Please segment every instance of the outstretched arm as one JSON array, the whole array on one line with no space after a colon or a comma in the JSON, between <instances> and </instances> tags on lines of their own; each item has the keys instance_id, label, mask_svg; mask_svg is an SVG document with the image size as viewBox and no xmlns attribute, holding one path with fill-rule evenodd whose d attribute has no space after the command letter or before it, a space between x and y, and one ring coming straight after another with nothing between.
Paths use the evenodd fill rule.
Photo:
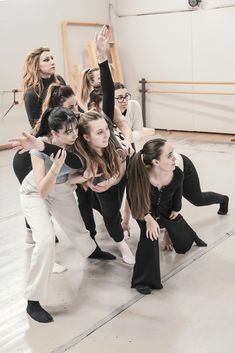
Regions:
<instances>
[{"instance_id":1,"label":"outstretched arm","mask_svg":"<svg viewBox=\"0 0 235 353\"><path fill-rule=\"evenodd\" d=\"M33 149L37 149L50 157L53 153L54 157L60 149L61 150L60 146L50 144L41 140L42 139L37 139L36 137L25 132L24 133L23 131L22 136L23 137L13 138L8 141L11 142L14 150L18 150L20 154ZM85 161L82 157L77 154L71 152L67 152L65 162L70 168L75 169L80 169L84 170L86 169L86 165Z\"/></svg>"}]
</instances>

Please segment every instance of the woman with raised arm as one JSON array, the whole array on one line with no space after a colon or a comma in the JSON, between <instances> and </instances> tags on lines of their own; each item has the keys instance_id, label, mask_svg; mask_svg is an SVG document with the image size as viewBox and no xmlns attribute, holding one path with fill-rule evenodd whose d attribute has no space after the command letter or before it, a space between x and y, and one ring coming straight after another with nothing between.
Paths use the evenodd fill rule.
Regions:
<instances>
[{"instance_id":1,"label":"woman with raised arm","mask_svg":"<svg viewBox=\"0 0 235 353\"><path fill-rule=\"evenodd\" d=\"M117 242L125 263L134 264L134 257L124 239L123 232L121 225L121 220L120 209L126 182L126 165L125 158L123 164L119 156L116 142L114 137L109 140L110 131L106 119L101 114L94 112L89 112L80 115L79 122L79 136L76 142L77 147L83 142L83 149L77 149L79 153L86 151L84 156L87 166L92 165L99 166L105 180L105 186L98 182L103 178L100 176L96 177L93 175L91 176L92 182L89 182L89 187L95 192L92 196L92 205L101 212L104 218L105 224L111 237ZM106 48L108 40L108 29L104 26L96 37L100 44L98 47L98 60L101 61L100 65L103 68L109 66L105 56L105 51L102 47ZM106 108L103 109L112 116L114 109L114 94L110 95L111 105L108 98L108 94L104 94L103 104ZM76 163L76 155L72 155L67 152L66 164L73 168L79 168ZM110 71L105 70L106 76L101 73L101 83L110 79ZM43 152L49 154L55 151L55 147L45 144L46 148ZM107 170L110 168L111 177L108 180ZM104 155L104 161L107 161L107 167L102 161ZM82 182L79 175L77 183ZM85 135L91 137L86 141ZM104 83L104 91L108 91ZM74 177L72 182L76 183L76 179ZM105 148L104 145L104 133L105 135ZM93 183L99 183L95 187ZM106 146L109 151L107 155ZM79 157L77 162L80 163Z\"/></svg>"},{"instance_id":2,"label":"woman with raised arm","mask_svg":"<svg viewBox=\"0 0 235 353\"><path fill-rule=\"evenodd\" d=\"M136 262L134 268L132 280L132 286L138 291L143 294L150 294L152 289L162 289L160 272L158 239L160 232L160 228L166 228L167 233L173 244L175 250L179 253L184 253L189 250L194 242L199 246L206 246L206 243L201 240L179 213L181 208L183 173L175 164L175 159L172 146L163 139L154 139L145 143L142 149L132 159L129 173L128 184L128 197L132 214L137 221L141 230L140 239L136 254Z\"/></svg>"}]
</instances>

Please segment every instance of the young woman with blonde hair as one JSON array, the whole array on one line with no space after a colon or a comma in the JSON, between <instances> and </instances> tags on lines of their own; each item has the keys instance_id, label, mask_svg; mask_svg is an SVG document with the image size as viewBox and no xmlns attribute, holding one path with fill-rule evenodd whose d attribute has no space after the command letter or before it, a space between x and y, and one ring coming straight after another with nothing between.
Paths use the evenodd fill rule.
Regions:
<instances>
[{"instance_id":1,"label":"young woman with blonde hair","mask_svg":"<svg viewBox=\"0 0 235 353\"><path fill-rule=\"evenodd\" d=\"M100 69L97 67L93 68L89 68L84 70L82 74L82 79L80 85L80 101L82 108L83 106L84 111L88 109L87 105L89 100L89 96L92 90L100 86Z\"/></svg>"}]
</instances>

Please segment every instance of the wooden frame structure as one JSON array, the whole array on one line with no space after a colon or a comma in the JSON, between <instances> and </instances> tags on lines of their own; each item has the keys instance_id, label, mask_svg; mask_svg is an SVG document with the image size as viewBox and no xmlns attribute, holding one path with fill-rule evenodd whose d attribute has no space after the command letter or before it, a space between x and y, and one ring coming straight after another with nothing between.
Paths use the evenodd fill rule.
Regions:
<instances>
[{"instance_id":1,"label":"wooden frame structure","mask_svg":"<svg viewBox=\"0 0 235 353\"><path fill-rule=\"evenodd\" d=\"M63 45L65 50L65 54L68 72L68 80L70 85L74 88L77 86L76 82L81 76L81 72L84 66L94 67L98 67L95 51L94 44L91 40L87 42L87 49L89 61L89 64L81 65L83 64L76 64L74 71L71 56L69 43L68 36L68 30L70 26L75 26L80 27L78 26L93 27L100 27L104 25L100 23L87 22L67 21L63 21L61 25L62 29ZM111 65L112 73L114 81L118 81L123 82L123 77L119 57L117 47L115 43L112 38L112 33L111 26L107 25L110 31L110 41L109 43L110 47Z\"/></svg>"}]
</instances>

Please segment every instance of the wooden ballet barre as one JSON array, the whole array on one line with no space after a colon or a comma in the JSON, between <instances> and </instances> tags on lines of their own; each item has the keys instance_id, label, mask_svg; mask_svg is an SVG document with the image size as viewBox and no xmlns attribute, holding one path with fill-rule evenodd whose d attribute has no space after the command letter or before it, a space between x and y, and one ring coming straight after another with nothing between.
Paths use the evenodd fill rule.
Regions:
<instances>
[{"instance_id":1,"label":"wooden ballet barre","mask_svg":"<svg viewBox=\"0 0 235 353\"><path fill-rule=\"evenodd\" d=\"M105 24L103 23L87 22L71 21L63 21L63 24L66 25L70 25L79 26L77 25L86 26L102 26ZM106 24L107 27L110 27L108 26L110 25Z\"/></svg>"},{"instance_id":2,"label":"wooden ballet barre","mask_svg":"<svg viewBox=\"0 0 235 353\"><path fill-rule=\"evenodd\" d=\"M155 84L191 84L208 85L235 85L235 82L231 82L215 81L163 81L153 80L147 81L146 79L145 83Z\"/></svg>"},{"instance_id":3,"label":"wooden ballet barre","mask_svg":"<svg viewBox=\"0 0 235 353\"><path fill-rule=\"evenodd\" d=\"M221 81L174 81L152 80L147 80L143 77L139 82L141 85L141 89L139 89L139 92L141 92L143 124L146 126L146 93L167 94L180 94L203 95L226 95L230 96L235 95L235 92L225 92L217 91L213 92L207 91L191 91L169 90L163 89L165 90L159 90L147 89L146 85L149 84L157 84L174 85L172 84L181 85L231 85L235 85L235 82Z\"/></svg>"},{"instance_id":4,"label":"wooden ballet barre","mask_svg":"<svg viewBox=\"0 0 235 353\"><path fill-rule=\"evenodd\" d=\"M146 92L146 93L150 93L167 94L191 94L208 95L235 95L235 92L217 92L199 91L184 91L166 90L151 90L147 89Z\"/></svg>"}]
</instances>

